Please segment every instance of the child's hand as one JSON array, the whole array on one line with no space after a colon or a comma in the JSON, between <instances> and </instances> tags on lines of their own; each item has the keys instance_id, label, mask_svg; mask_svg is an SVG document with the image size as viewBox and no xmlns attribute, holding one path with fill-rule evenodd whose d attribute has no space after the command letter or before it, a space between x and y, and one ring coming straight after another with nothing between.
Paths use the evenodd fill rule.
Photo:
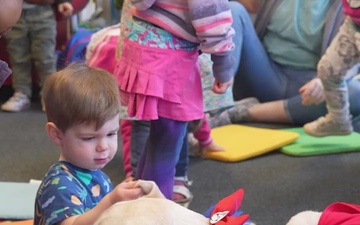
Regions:
<instances>
[{"instance_id":1,"label":"child's hand","mask_svg":"<svg viewBox=\"0 0 360 225\"><path fill-rule=\"evenodd\" d=\"M299 89L299 91L302 97L302 104L305 105L319 104L324 101L323 88L321 81L319 78L314 78L308 82L303 86Z\"/></svg>"},{"instance_id":2,"label":"child's hand","mask_svg":"<svg viewBox=\"0 0 360 225\"><path fill-rule=\"evenodd\" d=\"M71 16L73 12L73 5L72 7L71 3L67 2L63 3L62 3L58 5L58 12L62 14L64 16Z\"/></svg>"},{"instance_id":3,"label":"child's hand","mask_svg":"<svg viewBox=\"0 0 360 225\"><path fill-rule=\"evenodd\" d=\"M144 195L142 188L138 187L134 187L136 182L132 181L128 182L123 182L117 185L111 193L108 193L112 196L110 196L112 204L117 203L115 202L130 200L136 199Z\"/></svg>"},{"instance_id":4,"label":"child's hand","mask_svg":"<svg viewBox=\"0 0 360 225\"><path fill-rule=\"evenodd\" d=\"M216 144L213 140L210 144L202 148L201 149L201 155L203 156L208 152L220 152L225 151L225 148L217 144Z\"/></svg>"},{"instance_id":5,"label":"child's hand","mask_svg":"<svg viewBox=\"0 0 360 225\"><path fill-rule=\"evenodd\" d=\"M230 80L230 81L223 83L219 83L219 82L215 80L213 86L212 91L217 94L221 94L225 93L228 87L232 86L233 82L233 79Z\"/></svg>"}]
</instances>

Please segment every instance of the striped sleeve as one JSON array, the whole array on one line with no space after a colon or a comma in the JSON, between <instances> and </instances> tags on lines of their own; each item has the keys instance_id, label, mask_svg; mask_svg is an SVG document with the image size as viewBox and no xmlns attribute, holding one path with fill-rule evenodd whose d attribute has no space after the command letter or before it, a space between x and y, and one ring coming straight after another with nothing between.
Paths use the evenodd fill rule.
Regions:
<instances>
[{"instance_id":1,"label":"striped sleeve","mask_svg":"<svg viewBox=\"0 0 360 225\"><path fill-rule=\"evenodd\" d=\"M155 2L157 0L131 0L131 2L133 5L134 6L139 10L146 10L150 8Z\"/></svg>"},{"instance_id":2,"label":"striped sleeve","mask_svg":"<svg viewBox=\"0 0 360 225\"><path fill-rule=\"evenodd\" d=\"M201 51L212 55L212 61L214 62L213 69L215 79L220 82L225 82L231 79L233 75L231 67L232 68L234 61L230 52L234 50L235 46L232 39L235 33L234 29L231 27L232 23L232 18L231 11L229 7L228 0L188 0L190 18L194 27L196 34L200 41L200 47Z\"/></svg>"}]
</instances>

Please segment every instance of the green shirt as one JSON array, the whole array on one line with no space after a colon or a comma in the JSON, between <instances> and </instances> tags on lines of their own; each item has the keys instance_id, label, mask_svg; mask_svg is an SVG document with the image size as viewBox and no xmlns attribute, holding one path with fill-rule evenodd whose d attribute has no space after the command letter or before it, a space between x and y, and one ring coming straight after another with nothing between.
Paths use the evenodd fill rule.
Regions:
<instances>
[{"instance_id":1,"label":"green shirt","mask_svg":"<svg viewBox=\"0 0 360 225\"><path fill-rule=\"evenodd\" d=\"M289 67L303 69L316 69L318 61L320 60L321 54L321 48L324 29L327 12L330 6L330 0L283 0L274 13L267 28L267 32L264 37L263 43L271 59L277 63Z\"/></svg>"}]
</instances>

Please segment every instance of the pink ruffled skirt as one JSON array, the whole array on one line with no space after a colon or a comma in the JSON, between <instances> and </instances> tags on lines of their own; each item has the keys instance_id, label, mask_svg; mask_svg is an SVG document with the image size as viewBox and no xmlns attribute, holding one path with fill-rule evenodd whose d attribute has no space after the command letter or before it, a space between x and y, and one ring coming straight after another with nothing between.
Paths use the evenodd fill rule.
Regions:
<instances>
[{"instance_id":1,"label":"pink ruffled skirt","mask_svg":"<svg viewBox=\"0 0 360 225\"><path fill-rule=\"evenodd\" d=\"M198 61L198 52L156 48L138 44L129 40L125 40L123 47L122 56L116 67L115 74L120 90L122 104L128 106L128 116L143 120L155 120L159 117L182 121L189 121L204 118L202 89Z\"/></svg>"}]
</instances>

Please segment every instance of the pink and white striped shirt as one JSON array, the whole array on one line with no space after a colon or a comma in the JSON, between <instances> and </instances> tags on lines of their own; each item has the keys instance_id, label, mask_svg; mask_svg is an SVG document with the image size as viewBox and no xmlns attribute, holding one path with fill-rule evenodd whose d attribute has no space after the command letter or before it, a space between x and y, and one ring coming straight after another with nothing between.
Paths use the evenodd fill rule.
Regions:
<instances>
[{"instance_id":1,"label":"pink and white striped shirt","mask_svg":"<svg viewBox=\"0 0 360 225\"><path fill-rule=\"evenodd\" d=\"M154 24L166 30L175 35L191 42L198 43L202 52L212 54L211 60L215 63L213 68L215 78L220 82L227 82L233 75L231 69L234 62L229 53L234 50L235 46L232 39L235 33L234 29L231 27L232 23L232 17L228 2L228 0L130 0L134 7L131 11L132 15L146 21Z\"/></svg>"}]
</instances>

